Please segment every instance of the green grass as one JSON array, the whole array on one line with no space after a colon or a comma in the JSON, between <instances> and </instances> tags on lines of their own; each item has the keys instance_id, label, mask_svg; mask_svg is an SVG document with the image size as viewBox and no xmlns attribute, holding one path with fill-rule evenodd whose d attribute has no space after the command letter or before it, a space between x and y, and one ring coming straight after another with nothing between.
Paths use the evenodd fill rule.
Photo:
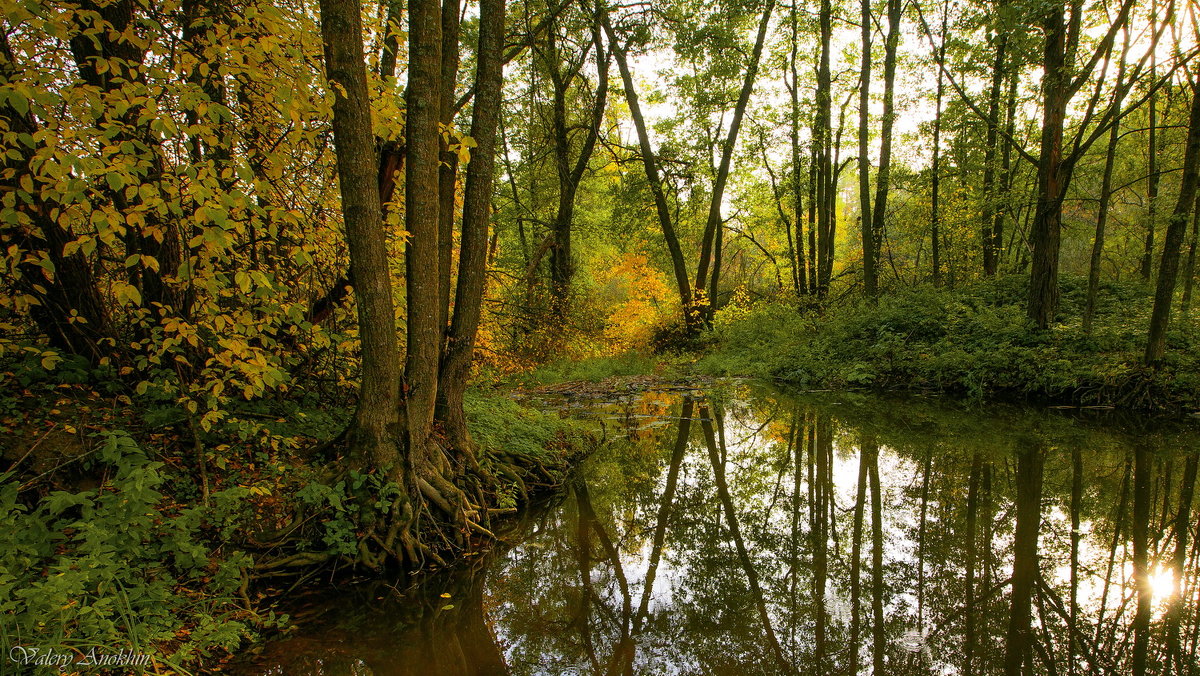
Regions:
<instances>
[{"instance_id":1,"label":"green grass","mask_svg":"<svg viewBox=\"0 0 1200 676\"><path fill-rule=\"evenodd\" d=\"M598 357L581 360L559 360L547 363L530 372L517 377L515 383L528 387L535 387L555 383L579 381L597 382L613 376L625 376L646 375L654 372L659 363L653 356L639 352L630 352L614 356Z\"/></svg>"},{"instance_id":2,"label":"green grass","mask_svg":"<svg viewBox=\"0 0 1200 676\"><path fill-rule=\"evenodd\" d=\"M921 287L881 297L875 305L861 300L829 309L820 314L779 303L757 305L715 328L707 354L696 363L699 371L719 375L744 375L772 378L808 388L850 388L911 389L944 392L976 399L1017 398L1059 403L1109 405L1140 409L1175 410L1200 408L1200 341L1195 328L1181 329L1178 321L1168 337L1169 351L1163 367L1152 372L1141 365L1151 301L1148 289L1137 285L1108 285L1102 288L1092 335L1083 333L1081 318L1084 296L1083 279L1064 278L1059 322L1046 331L1037 331L1024 316L1024 278L1008 277L975 283L955 290Z\"/></svg>"}]
</instances>

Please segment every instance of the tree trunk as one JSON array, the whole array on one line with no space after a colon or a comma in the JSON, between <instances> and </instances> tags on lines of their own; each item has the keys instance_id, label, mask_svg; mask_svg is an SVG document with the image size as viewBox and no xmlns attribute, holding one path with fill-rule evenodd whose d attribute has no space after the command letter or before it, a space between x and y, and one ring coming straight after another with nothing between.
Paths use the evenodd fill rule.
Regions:
<instances>
[{"instance_id":1,"label":"tree trunk","mask_svg":"<svg viewBox=\"0 0 1200 676\"><path fill-rule=\"evenodd\" d=\"M438 384L439 392L437 415L451 447L464 454L474 453L463 409L463 398L469 378L486 286L488 231L492 190L495 177L496 138L501 104L505 10L505 0L481 0L474 103L470 133L476 144L466 169L458 280L455 290L454 308Z\"/></svg>"},{"instance_id":2,"label":"tree trunk","mask_svg":"<svg viewBox=\"0 0 1200 676\"><path fill-rule=\"evenodd\" d=\"M871 214L869 143L869 111L873 26L871 14L871 0L861 0L861 54L859 83L858 173L859 183L860 225L863 262L864 288L868 298L877 296L876 249Z\"/></svg>"},{"instance_id":3,"label":"tree trunk","mask_svg":"<svg viewBox=\"0 0 1200 676\"><path fill-rule=\"evenodd\" d=\"M33 227L29 229L6 223L0 227L0 245L5 251L14 246L24 252L44 251L53 267L53 274L34 262L32 257L22 255L18 270L18 286L23 293L37 299L29 310L31 317L53 347L65 353L81 356L96 364L110 352L101 342L113 337L112 326L101 296L93 265L81 250L65 255L64 246L76 238L48 215L59 205L47 200L44 192L35 189L26 202L18 198L16 208L27 216ZM0 181L0 189L17 194L24 192L19 177L36 175L32 162L42 146L37 143L33 149L21 143L10 144L10 154L0 158L0 167L9 178ZM0 123L10 132L38 139L39 126L30 111L18 112L10 102L0 106ZM7 87L18 83L22 78L7 38L7 30L0 30L0 84ZM83 320L72 321L72 311Z\"/></svg>"},{"instance_id":4,"label":"tree trunk","mask_svg":"<svg viewBox=\"0 0 1200 676\"><path fill-rule=\"evenodd\" d=\"M560 319L565 316L571 283L574 271L571 241L576 195L595 148L603 123L608 91L608 71L611 54L604 50L599 24L592 24L593 44L598 75L594 103L582 146L574 163L569 158L570 144L566 116L566 97L571 78L559 77L556 71L558 64L546 64L551 68L554 87L553 122L555 158L559 185L559 200L553 223L554 243L551 252L551 290L555 300L555 311ZM551 36L555 32L551 26Z\"/></svg>"},{"instance_id":5,"label":"tree trunk","mask_svg":"<svg viewBox=\"0 0 1200 676\"><path fill-rule=\"evenodd\" d=\"M933 136L933 154L931 168L931 234L932 280L935 286L941 286L942 251L941 246L940 182L941 172L941 137L944 90L944 75L940 66L937 75L935 112ZM945 62L946 8L943 6L942 37L942 44L936 48L935 58L940 65Z\"/></svg>"},{"instance_id":6,"label":"tree trunk","mask_svg":"<svg viewBox=\"0 0 1200 676\"><path fill-rule=\"evenodd\" d=\"M902 4L901 0L888 0L888 31L885 43L883 115L881 126L880 155L878 172L876 178L876 192L871 224L872 238L877 244L875 253L877 257L885 237L885 230L889 190L894 120L895 120L894 91L898 45L899 41Z\"/></svg>"},{"instance_id":7,"label":"tree trunk","mask_svg":"<svg viewBox=\"0 0 1200 676\"><path fill-rule=\"evenodd\" d=\"M458 153L450 151L443 135L439 131L440 163L438 169L438 289L439 331L447 333L453 284L452 267L458 168ZM452 128L455 115L455 96L459 65L459 0L442 0L441 15L441 89L438 101L440 124L448 129Z\"/></svg>"},{"instance_id":8,"label":"tree trunk","mask_svg":"<svg viewBox=\"0 0 1200 676\"><path fill-rule=\"evenodd\" d=\"M830 69L833 8L830 0L821 0L819 17L820 35L820 48L816 97L815 123L812 132L816 164L817 189L817 234L818 242L816 291L822 297L827 294L832 270L832 211L830 205L834 203L833 196L832 170L830 156L832 142L831 127L831 74Z\"/></svg>"},{"instance_id":9,"label":"tree trunk","mask_svg":"<svg viewBox=\"0 0 1200 676\"><path fill-rule=\"evenodd\" d=\"M378 467L396 478L403 469L389 428L396 423L400 376L398 369L399 351L395 329L392 290L377 181L377 164L363 49L360 7L358 0L321 0L320 9L326 71L334 98L333 111L334 142L347 244L354 271L361 350L362 375L357 406L348 438L352 455L360 465Z\"/></svg>"},{"instance_id":10,"label":"tree trunk","mask_svg":"<svg viewBox=\"0 0 1200 676\"><path fill-rule=\"evenodd\" d=\"M119 104L123 112L117 113L117 105L108 110L106 103L96 121L100 125L110 124L103 118L115 113L118 131L113 141L118 145L129 143L135 148L142 147L147 165L141 182L162 189L167 172L160 140L143 117L144 108L140 105L124 105L130 94L123 90L127 83L126 76L138 83L145 84L144 62L146 54L139 41L113 37L135 31L136 4L130 0L119 0L101 5L92 0L84 0L76 17L78 32L70 38L70 47L81 79ZM129 228L124 237L126 255L148 256L157 262L157 267L143 263L132 269L130 281L140 288L143 308L152 309L158 304L182 316L187 316L189 297L177 284L166 281L177 277L182 257L182 249L177 221L160 215L158 209L145 209L145 225L139 228ZM109 194L118 211L127 213L141 204L141 191L131 197L123 190L112 190ZM131 71L122 76L120 67L100 70L98 65L115 59L124 62ZM104 28L99 30L83 18L94 11Z\"/></svg>"},{"instance_id":11,"label":"tree trunk","mask_svg":"<svg viewBox=\"0 0 1200 676\"><path fill-rule=\"evenodd\" d=\"M409 10L409 68L407 88L405 190L405 227L409 235L405 259L407 282L407 342L405 368L406 447L414 464L423 457L432 432L442 334L440 294L439 219L432 217L439 213L439 129L441 80L441 22L439 0L411 0Z\"/></svg>"},{"instance_id":12,"label":"tree trunk","mask_svg":"<svg viewBox=\"0 0 1200 676\"><path fill-rule=\"evenodd\" d=\"M1167 225L1160 262L1155 300L1151 319L1145 359L1148 364L1155 365L1162 360L1166 347L1166 336L1179 270L1180 255L1190 209L1196 198L1198 174L1200 170L1200 67L1193 74L1192 90L1193 94L1181 184L1177 202Z\"/></svg>"},{"instance_id":13,"label":"tree trunk","mask_svg":"<svg viewBox=\"0 0 1200 676\"><path fill-rule=\"evenodd\" d=\"M731 162L742 120L755 83L769 22L776 0L768 0L759 24L755 43L726 138L722 148L721 160L714 183L704 232L694 288L698 291L704 289L715 237L718 242L713 272L713 281L707 304L702 310L705 325L711 323L716 301L717 280L719 267L719 232L723 227L721 205L730 170Z\"/></svg>"},{"instance_id":14,"label":"tree trunk","mask_svg":"<svg viewBox=\"0 0 1200 676\"><path fill-rule=\"evenodd\" d=\"M1087 292L1083 317L1083 328L1085 333L1091 333L1097 299L1102 255L1105 243L1107 219L1112 195L1111 187L1117 146L1120 138L1119 134L1120 124L1118 119L1113 124L1109 134L1109 139L1102 179L1099 205L1094 238L1089 265L1089 272ZM1125 70L1125 59L1129 46L1129 33L1126 29L1121 62L1119 66L1116 90L1121 91ZM1119 115L1122 102L1119 96L1113 103L1115 114Z\"/></svg>"},{"instance_id":15,"label":"tree trunk","mask_svg":"<svg viewBox=\"0 0 1200 676\"><path fill-rule=\"evenodd\" d=\"M1043 117L1038 175L1038 204L1030 235L1033 251L1027 312L1038 328L1045 329L1054 321L1059 299L1058 274L1061 233L1062 200L1064 195L1063 133L1068 100L1069 76L1066 61L1066 30L1063 5L1050 4L1042 20L1044 35Z\"/></svg>"},{"instance_id":16,"label":"tree trunk","mask_svg":"<svg viewBox=\"0 0 1200 676\"><path fill-rule=\"evenodd\" d=\"M788 64L790 75L789 97L791 105L789 119L792 168L792 196L796 247L793 262L797 293L809 293L803 225L803 193L801 179L802 166L799 138L800 116L798 72L797 65L798 37L798 27L796 3L792 2L789 15L790 30L789 60Z\"/></svg>"},{"instance_id":17,"label":"tree trunk","mask_svg":"<svg viewBox=\"0 0 1200 676\"><path fill-rule=\"evenodd\" d=\"M1140 270L1141 278L1148 283L1151 279L1154 250L1157 206L1160 178L1158 170L1157 115L1157 90L1153 82L1157 75L1156 52L1152 50L1150 54L1150 78L1152 88L1149 95L1148 106L1149 123L1148 127L1147 206L1146 232ZM1151 16L1157 16L1157 2L1151 1Z\"/></svg>"},{"instance_id":18,"label":"tree trunk","mask_svg":"<svg viewBox=\"0 0 1200 676\"><path fill-rule=\"evenodd\" d=\"M645 121L634 85L625 50L616 39L608 14L604 11L601 15L601 21L609 39L610 48L617 61L631 115L637 132L642 159L648 182L654 198L657 216L668 248L684 314L685 325L690 332L699 328L699 317L694 306L692 291L682 251L663 188L657 160L650 142Z\"/></svg>"},{"instance_id":19,"label":"tree trunk","mask_svg":"<svg viewBox=\"0 0 1200 676\"><path fill-rule=\"evenodd\" d=\"M1004 14L1004 4L1002 1L997 8L997 14L991 33L996 45L988 103L983 180L983 194L981 239L983 247L983 264L985 276L995 276L998 266L998 245L994 228L996 155L1001 91L1008 40L1006 27L1001 26Z\"/></svg>"}]
</instances>

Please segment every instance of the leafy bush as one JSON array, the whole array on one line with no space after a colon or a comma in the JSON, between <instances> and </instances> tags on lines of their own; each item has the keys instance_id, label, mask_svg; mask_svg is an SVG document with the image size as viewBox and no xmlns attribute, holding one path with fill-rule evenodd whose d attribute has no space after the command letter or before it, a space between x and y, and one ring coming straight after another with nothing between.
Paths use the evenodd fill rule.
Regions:
<instances>
[{"instance_id":1,"label":"leafy bush","mask_svg":"<svg viewBox=\"0 0 1200 676\"><path fill-rule=\"evenodd\" d=\"M226 541L247 490L234 488L212 494L209 507L175 505L160 490L166 480L162 463L151 461L130 437L120 432L104 433L97 448L99 471L107 471L109 478L96 488L79 492L53 491L31 506L22 499L21 486L11 473L0 474L0 528L7 542L0 549L0 631L5 656L14 645L85 654L91 649L111 653L122 650L147 655L174 669L202 660L207 663L234 648L255 629L276 621L275 616L261 617L248 610L242 583L249 560L238 552L218 552L208 543Z\"/></svg>"}]
</instances>

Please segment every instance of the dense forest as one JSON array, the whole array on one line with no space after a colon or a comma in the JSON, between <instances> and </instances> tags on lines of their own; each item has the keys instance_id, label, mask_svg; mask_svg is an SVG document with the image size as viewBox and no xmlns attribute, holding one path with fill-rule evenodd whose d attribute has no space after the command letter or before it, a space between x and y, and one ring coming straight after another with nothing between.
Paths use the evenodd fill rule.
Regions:
<instances>
[{"instance_id":1,"label":"dense forest","mask_svg":"<svg viewBox=\"0 0 1200 676\"><path fill-rule=\"evenodd\" d=\"M1009 399L1180 416L1200 411L1200 344L1194 295L1200 227L1200 27L1195 3L890 0L588 2L584 0L319 0L37 0L5 2L0 24L0 444L0 604L4 645L129 645L175 671L221 663L247 639L287 623L266 604L315 579L445 567L487 548L515 512L566 482L572 462L607 438L606 433L511 399L511 389L623 373L711 374L770 378L804 388L908 389L983 401Z\"/></svg>"}]
</instances>

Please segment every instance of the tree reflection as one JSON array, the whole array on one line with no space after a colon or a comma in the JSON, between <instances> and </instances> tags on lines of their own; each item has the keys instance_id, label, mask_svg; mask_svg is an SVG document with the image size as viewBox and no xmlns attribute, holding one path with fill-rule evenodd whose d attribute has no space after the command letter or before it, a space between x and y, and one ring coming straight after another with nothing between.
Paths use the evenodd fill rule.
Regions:
<instances>
[{"instance_id":1,"label":"tree reflection","mask_svg":"<svg viewBox=\"0 0 1200 676\"><path fill-rule=\"evenodd\" d=\"M374 673L495 674L782 674L1197 674L1200 543L1196 515L1197 441L1194 431L1160 424L1153 429L1054 413L998 407L987 413L949 409L930 403L848 395L820 399L735 387L702 397L672 392L601 409L632 431L586 460L565 498L529 519L507 548L468 571L445 574L444 593L429 580L395 604L356 603L353 610L326 610L337 621L319 637ZM324 659L321 673L357 673Z\"/></svg>"}]
</instances>

